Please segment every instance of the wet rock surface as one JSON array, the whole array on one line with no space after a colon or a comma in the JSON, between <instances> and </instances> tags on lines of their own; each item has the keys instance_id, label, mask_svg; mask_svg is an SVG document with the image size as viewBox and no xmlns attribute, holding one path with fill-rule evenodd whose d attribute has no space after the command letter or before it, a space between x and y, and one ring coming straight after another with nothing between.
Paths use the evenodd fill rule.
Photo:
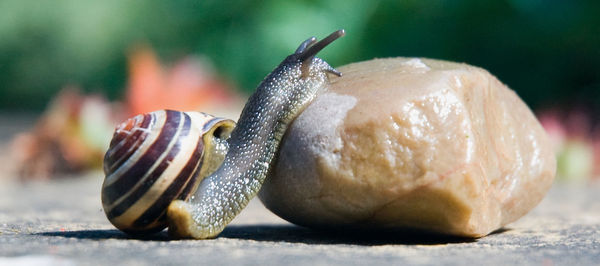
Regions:
<instances>
[{"instance_id":1,"label":"wet rock surface","mask_svg":"<svg viewBox=\"0 0 600 266\"><path fill-rule=\"evenodd\" d=\"M483 69L467 65L436 60L413 58L389 58L372 60L338 67L344 75L340 78L333 78L330 87L307 107L292 124L283 140L278 159L271 176L266 181L259 195L268 208L285 219L300 225L318 228L358 227L363 229L416 228L465 237L481 237L521 217L539 203L551 185L556 167L554 155L549 139L533 114L515 93Z\"/></svg>"},{"instance_id":2,"label":"wet rock surface","mask_svg":"<svg viewBox=\"0 0 600 266\"><path fill-rule=\"evenodd\" d=\"M354 265L358 264L463 265L482 261L487 265L592 265L600 261L600 184L581 186L555 185L537 208L518 221L488 236L476 240L426 235L410 232L391 234L375 234L348 232L316 231L293 225L275 217L256 200L215 240L201 240L168 241L166 232L142 240L133 239L117 230L107 221L102 211L100 199L101 173L87 176L40 183L21 183L0 181L0 265L21 265L29 263L56 265L194 265Z\"/></svg>"}]
</instances>

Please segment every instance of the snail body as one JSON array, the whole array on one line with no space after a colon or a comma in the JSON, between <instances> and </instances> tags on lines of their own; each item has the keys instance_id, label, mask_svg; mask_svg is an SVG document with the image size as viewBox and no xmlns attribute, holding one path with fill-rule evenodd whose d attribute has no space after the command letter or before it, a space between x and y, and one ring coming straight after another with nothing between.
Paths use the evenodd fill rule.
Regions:
<instances>
[{"instance_id":1,"label":"snail body","mask_svg":"<svg viewBox=\"0 0 600 266\"><path fill-rule=\"evenodd\" d=\"M324 61L315 56L320 50L344 34L344 30L338 30L319 42L313 37L305 41L272 72L263 80L246 104L235 128L230 120L210 118L204 120L206 124L198 127L203 129L193 138L202 140L202 136L209 136L209 148L199 148L200 142L167 140L160 140L160 136L168 134L175 138L190 135L184 130L188 113L165 111L139 116L129 120L117 127L110 148L105 157L105 169L106 177L102 192L103 205L108 218L117 228L130 233L142 233L159 231L168 225L170 235L176 238L193 238L200 239L216 237L258 192L267 175L286 129L293 120L328 82L328 73L340 76L341 74ZM170 160L173 147L192 147L189 157L176 164L184 166L178 170L167 171L172 173L191 172L191 177L179 179L180 173L176 178L154 172L168 165L168 170L175 162ZM151 130L148 120L165 122L155 123L164 129ZM123 153L130 155L131 162L120 158ZM132 125L139 125L139 129L132 133ZM171 147L170 150L153 149L158 147ZM124 136L135 136L132 140L125 140ZM147 188L162 187L156 191Z\"/></svg>"}]
</instances>

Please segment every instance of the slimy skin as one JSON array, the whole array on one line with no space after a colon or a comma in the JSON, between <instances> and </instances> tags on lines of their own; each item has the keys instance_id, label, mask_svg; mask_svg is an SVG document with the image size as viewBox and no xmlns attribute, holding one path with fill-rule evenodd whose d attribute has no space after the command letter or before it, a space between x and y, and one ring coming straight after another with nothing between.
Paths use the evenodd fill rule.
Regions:
<instances>
[{"instance_id":1,"label":"slimy skin","mask_svg":"<svg viewBox=\"0 0 600 266\"><path fill-rule=\"evenodd\" d=\"M318 52L330 43L345 34L343 30L338 30L319 42L314 37L305 41L272 72L260 84L245 106L228 142L229 148L222 165L211 175L202 180L198 189L193 197L188 201L179 200L173 201L168 208L167 215L170 235L175 238L188 238L203 239L216 237L225 227L248 203L259 191L267 175L286 129L293 120L314 98L319 90L328 83L327 73L342 75L320 58L314 57Z\"/></svg>"}]
</instances>

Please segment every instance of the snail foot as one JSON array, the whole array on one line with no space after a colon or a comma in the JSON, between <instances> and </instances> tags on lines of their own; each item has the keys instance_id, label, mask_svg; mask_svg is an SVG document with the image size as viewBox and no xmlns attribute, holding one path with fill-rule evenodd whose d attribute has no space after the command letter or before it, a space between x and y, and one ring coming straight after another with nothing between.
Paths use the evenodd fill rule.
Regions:
<instances>
[{"instance_id":1,"label":"snail foot","mask_svg":"<svg viewBox=\"0 0 600 266\"><path fill-rule=\"evenodd\" d=\"M168 230L170 238L177 239L209 239L214 238L221 232L213 233L204 231L199 228L193 218L190 204L182 200L174 200L169 206L167 212Z\"/></svg>"}]
</instances>

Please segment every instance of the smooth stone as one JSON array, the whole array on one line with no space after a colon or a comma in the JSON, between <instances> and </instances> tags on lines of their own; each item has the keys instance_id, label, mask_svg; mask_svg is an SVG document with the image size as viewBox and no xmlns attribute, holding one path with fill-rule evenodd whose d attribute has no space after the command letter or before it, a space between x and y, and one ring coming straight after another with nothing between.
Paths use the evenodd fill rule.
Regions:
<instances>
[{"instance_id":1,"label":"smooth stone","mask_svg":"<svg viewBox=\"0 0 600 266\"><path fill-rule=\"evenodd\" d=\"M294 121L285 135L276 163L258 195L266 207L279 216L298 225L320 228L418 229L459 236L474 237L484 236L523 216L538 204L549 189L555 176L556 162L548 137L531 111L517 95L485 70L465 64L419 58L389 58L355 63L338 68L344 75L340 78L331 78L331 84Z\"/></svg>"}]
</instances>

